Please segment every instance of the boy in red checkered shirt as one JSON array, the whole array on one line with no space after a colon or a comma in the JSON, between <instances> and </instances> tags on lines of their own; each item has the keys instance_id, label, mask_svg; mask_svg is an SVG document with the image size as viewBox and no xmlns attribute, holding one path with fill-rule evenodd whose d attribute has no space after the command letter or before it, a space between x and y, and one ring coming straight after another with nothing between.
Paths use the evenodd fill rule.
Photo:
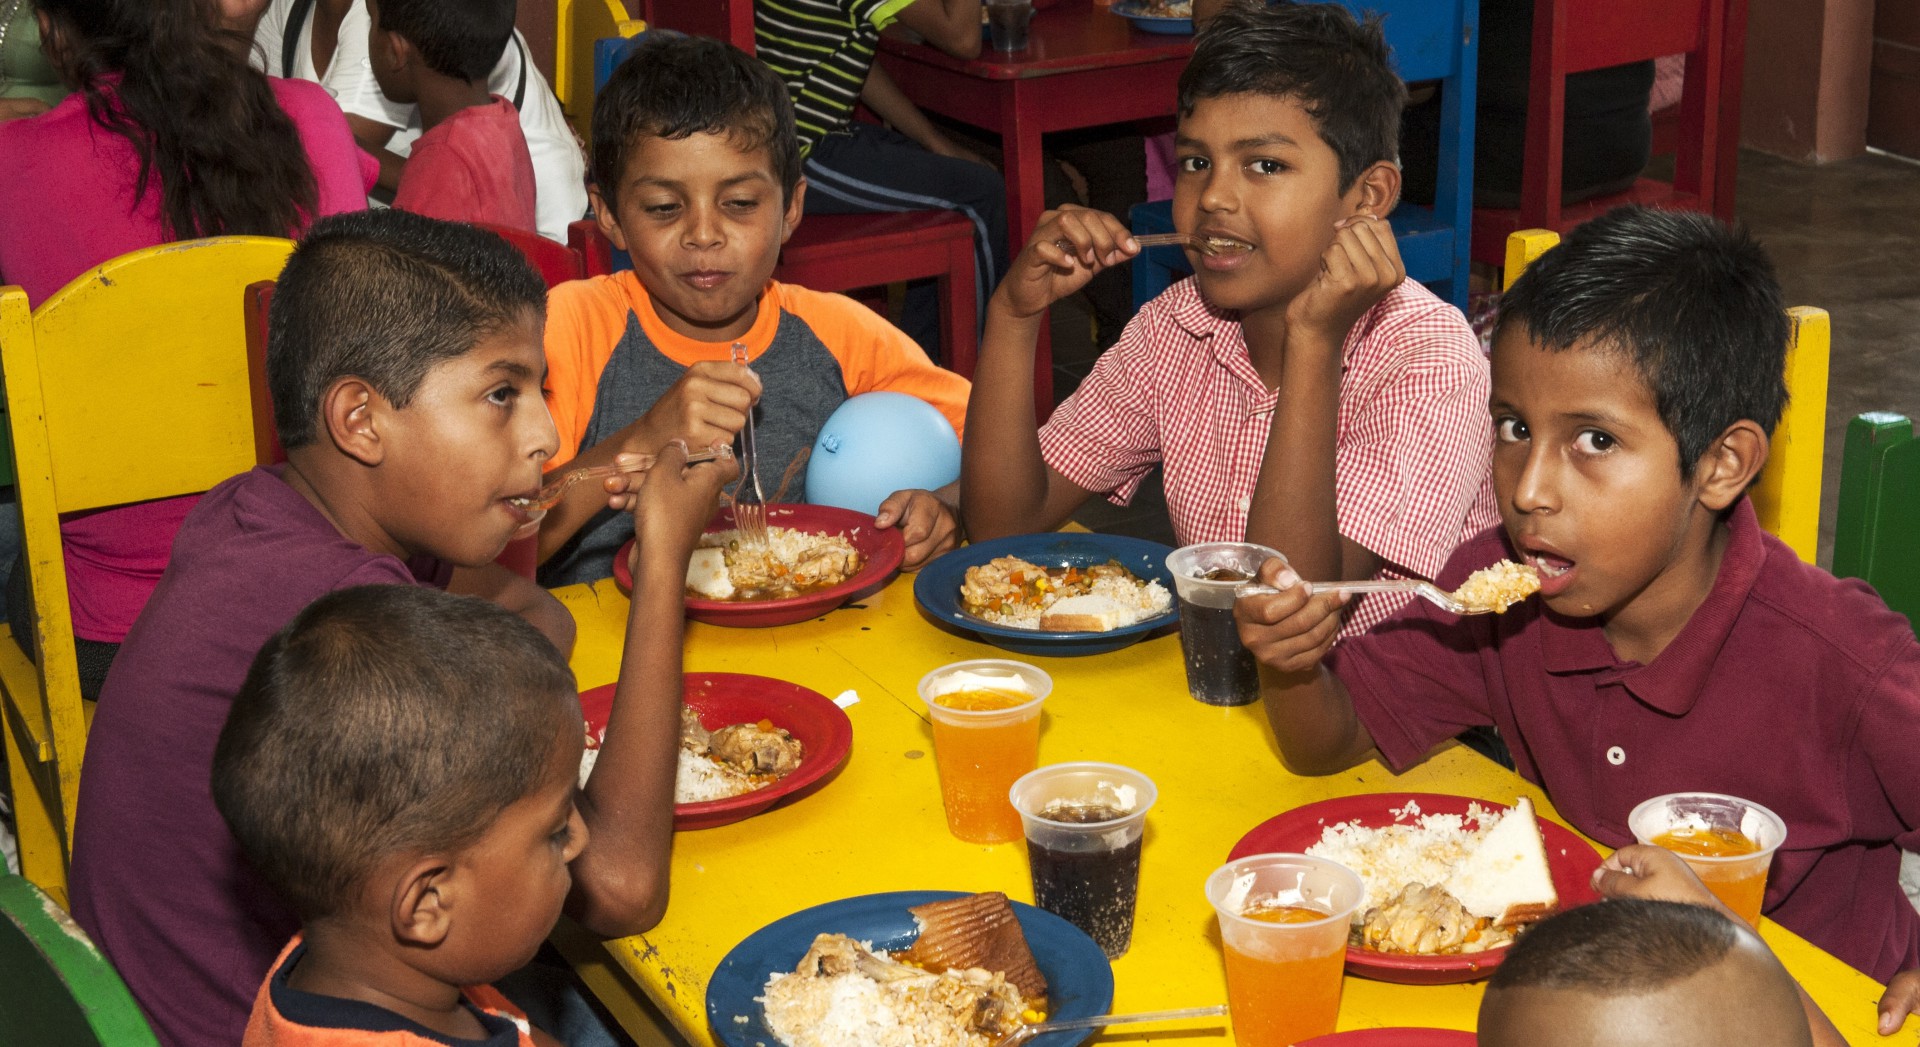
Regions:
<instances>
[{"instance_id":1,"label":"boy in red checkered shirt","mask_svg":"<svg viewBox=\"0 0 1920 1047\"><path fill-rule=\"evenodd\" d=\"M1304 578L1327 579L1434 576L1458 542L1496 519L1488 489L1487 363L1462 315L1406 276L1386 217L1398 199L1397 137L1404 88L1393 72L1377 20L1362 24L1338 4L1230 7L1202 32L1180 86L1174 224L1221 250L1187 250L1197 272L1145 306L1072 397L1040 428L1030 407L1034 346L1048 306L1140 249L1112 215L1073 207L1048 213L990 302L964 451L963 510L974 538L1055 528L1093 493L1125 505L1156 461L1164 465L1168 505L1178 541L1250 540L1281 549ZM1345 631L1360 633L1405 601L1377 594L1348 604Z\"/></svg>"}]
</instances>

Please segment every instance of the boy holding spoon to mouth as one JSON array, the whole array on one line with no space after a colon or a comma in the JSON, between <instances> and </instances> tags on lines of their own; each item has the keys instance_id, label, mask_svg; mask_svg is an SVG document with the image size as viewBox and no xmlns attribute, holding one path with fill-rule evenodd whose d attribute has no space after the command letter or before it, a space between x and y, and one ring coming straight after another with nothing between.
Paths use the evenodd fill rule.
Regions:
<instances>
[{"instance_id":1,"label":"boy holding spoon to mouth","mask_svg":"<svg viewBox=\"0 0 1920 1047\"><path fill-rule=\"evenodd\" d=\"M1181 543L1250 540L1282 550L1303 574L1317 579L1432 578L1456 544L1496 519L1485 485L1491 441L1480 415L1488 387L1485 357L1460 313L1405 276L1386 220L1399 195L1398 122L1403 93L1377 24L1362 24L1338 4L1290 4L1229 9L1201 34L1180 86L1174 216L1197 272L1145 306L1077 390L1042 427L1033 415L1030 379L1035 342L1049 306L1141 247L1112 215L1071 207L1047 214L990 303L963 455L963 511L973 538L1056 528L1095 493L1124 505L1160 462L1175 534ZM1365 631L1409 597L1383 593L1353 601L1346 612L1348 633Z\"/></svg>"},{"instance_id":2,"label":"boy holding spoon to mouth","mask_svg":"<svg viewBox=\"0 0 1920 1047\"><path fill-rule=\"evenodd\" d=\"M1421 602L1327 655L1338 617L1335 597L1306 595L1297 575L1270 561L1261 578L1283 592L1238 601L1240 638L1263 664L1262 697L1284 761L1298 773L1328 774L1373 757L1401 771L1465 728L1494 725L1510 745L1519 774L1542 786L1569 824L1610 847L1634 843L1627 815L1648 796L1680 791L1725 792L1771 808L1786 822L1787 838L1772 860L1762 912L1854 967L1897 988L1882 1005L1883 1029L1893 1030L1915 1006L1913 967L1920 966L1920 918L1898 884L1902 850L1920 846L1920 649L1910 625L1861 582L1835 579L1762 530L1746 492L1763 467L1787 393L1783 379L1788 325L1772 265L1754 241L1704 215L1623 207L1577 228L1507 290L1492 355L1493 479L1503 523L1464 543L1435 581L1445 589L1497 559L1522 560L1539 570L1540 593L1500 614L1458 618Z\"/></svg>"}]
</instances>

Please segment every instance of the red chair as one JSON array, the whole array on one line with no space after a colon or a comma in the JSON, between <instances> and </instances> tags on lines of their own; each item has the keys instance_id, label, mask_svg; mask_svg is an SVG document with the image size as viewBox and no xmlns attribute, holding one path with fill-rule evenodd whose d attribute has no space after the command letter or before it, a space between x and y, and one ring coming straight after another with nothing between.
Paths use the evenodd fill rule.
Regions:
<instances>
[{"instance_id":1,"label":"red chair","mask_svg":"<svg viewBox=\"0 0 1920 1047\"><path fill-rule=\"evenodd\" d=\"M571 243L564 245L531 231L486 223L474 223L477 227L496 234L518 249L539 272L549 288L559 283L583 278L587 274L584 256Z\"/></svg>"},{"instance_id":2,"label":"red chair","mask_svg":"<svg viewBox=\"0 0 1920 1047\"><path fill-rule=\"evenodd\" d=\"M650 27L671 29L692 35L706 36L728 41L749 54L754 53L753 4L748 0L640 0L641 16Z\"/></svg>"},{"instance_id":3,"label":"red chair","mask_svg":"<svg viewBox=\"0 0 1920 1047\"><path fill-rule=\"evenodd\" d=\"M1616 206L1629 203L1708 212L1730 220L1733 209L1733 168L1738 141L1738 120L1746 0L1535 0L1525 164L1519 209L1475 208L1471 250L1475 261L1502 263L1508 234L1537 227L1563 232ZM1661 135L1675 145L1675 171L1672 183L1642 178L1626 191L1563 206L1561 177L1565 80L1568 75L1672 54L1686 55L1686 82L1671 133Z\"/></svg>"},{"instance_id":4,"label":"red chair","mask_svg":"<svg viewBox=\"0 0 1920 1047\"><path fill-rule=\"evenodd\" d=\"M952 212L928 211L885 214L808 216L784 246L774 275L777 279L816 290L846 292L900 281L931 277L939 280L941 337L947 368L970 378L977 350L977 282L973 265L971 222ZM584 260L587 275L603 275L616 270L614 247L592 220L582 220L570 225L569 241Z\"/></svg>"}]
</instances>

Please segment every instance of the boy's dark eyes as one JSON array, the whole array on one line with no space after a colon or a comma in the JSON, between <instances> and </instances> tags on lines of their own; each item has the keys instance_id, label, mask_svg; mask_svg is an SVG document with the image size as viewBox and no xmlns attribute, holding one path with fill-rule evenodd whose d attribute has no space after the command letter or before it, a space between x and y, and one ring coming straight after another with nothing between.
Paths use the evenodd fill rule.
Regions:
<instances>
[{"instance_id":1,"label":"boy's dark eyes","mask_svg":"<svg viewBox=\"0 0 1920 1047\"><path fill-rule=\"evenodd\" d=\"M517 387L510 385L504 385L495 388L488 392L487 397L488 401L499 406L510 406L521 394Z\"/></svg>"},{"instance_id":2,"label":"boy's dark eyes","mask_svg":"<svg viewBox=\"0 0 1920 1047\"><path fill-rule=\"evenodd\" d=\"M1616 445L1617 440L1609 434L1603 431L1589 429L1581 431L1575 438L1575 442L1579 449L1591 453L1603 453Z\"/></svg>"},{"instance_id":3,"label":"boy's dark eyes","mask_svg":"<svg viewBox=\"0 0 1920 1047\"><path fill-rule=\"evenodd\" d=\"M1516 418L1504 417L1495 419L1496 439L1501 442L1511 443L1527 439L1529 435L1526 424Z\"/></svg>"},{"instance_id":4,"label":"boy's dark eyes","mask_svg":"<svg viewBox=\"0 0 1920 1047\"><path fill-rule=\"evenodd\" d=\"M1248 166L1258 173L1264 175L1271 175L1281 173L1288 169L1287 165L1280 161L1268 158L1261 158L1250 161Z\"/></svg>"},{"instance_id":5,"label":"boy's dark eyes","mask_svg":"<svg viewBox=\"0 0 1920 1047\"><path fill-rule=\"evenodd\" d=\"M1188 173L1194 173L1208 169L1210 162L1205 158L1194 156L1187 156L1178 158L1177 164L1179 172Z\"/></svg>"}]
</instances>

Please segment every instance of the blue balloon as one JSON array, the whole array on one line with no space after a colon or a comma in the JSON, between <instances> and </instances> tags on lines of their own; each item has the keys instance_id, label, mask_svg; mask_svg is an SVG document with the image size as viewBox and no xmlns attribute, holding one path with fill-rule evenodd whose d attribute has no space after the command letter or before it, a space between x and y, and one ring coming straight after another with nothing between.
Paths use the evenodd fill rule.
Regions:
<instances>
[{"instance_id":1,"label":"blue balloon","mask_svg":"<svg viewBox=\"0 0 1920 1047\"><path fill-rule=\"evenodd\" d=\"M888 496L902 489L937 489L957 480L960 472L960 442L953 427L941 412L922 399L902 393L881 391L862 394L848 399L831 415L818 434L807 467L805 498L809 503L834 506L874 514Z\"/></svg>"}]
</instances>

